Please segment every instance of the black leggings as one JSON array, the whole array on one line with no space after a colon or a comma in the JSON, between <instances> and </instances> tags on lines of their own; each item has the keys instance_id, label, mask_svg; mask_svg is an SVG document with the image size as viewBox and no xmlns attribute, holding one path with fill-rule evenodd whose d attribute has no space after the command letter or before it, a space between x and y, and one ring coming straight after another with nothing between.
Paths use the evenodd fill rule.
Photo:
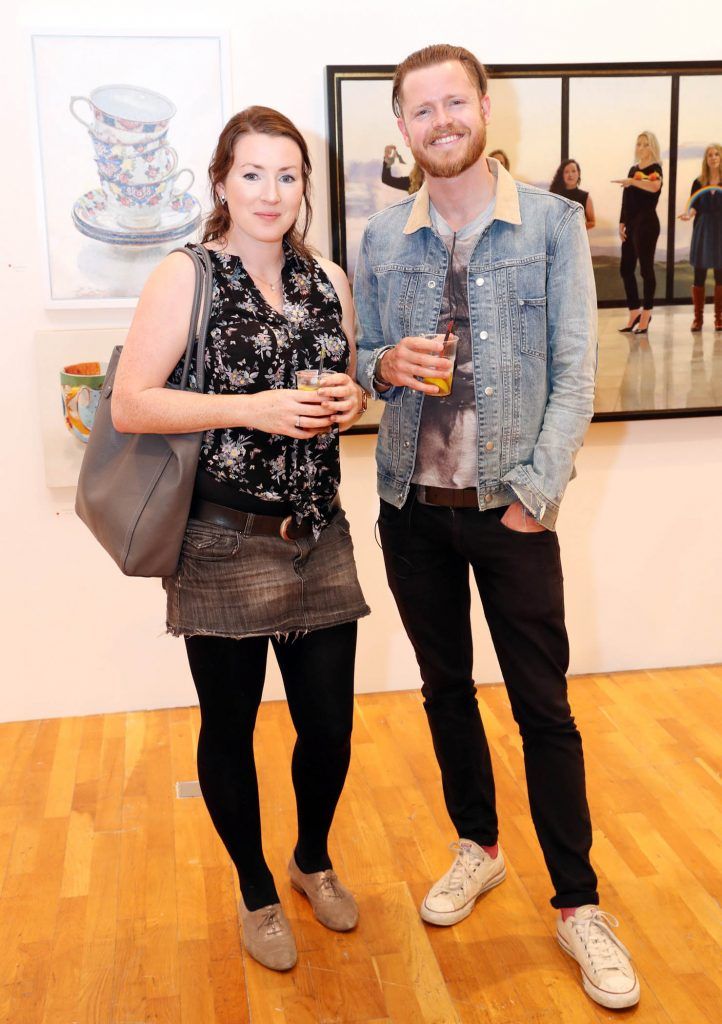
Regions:
<instances>
[{"instance_id":1,"label":"black leggings","mask_svg":"<svg viewBox=\"0 0 722 1024\"><path fill-rule=\"evenodd\" d=\"M297 809L298 835L295 857L302 872L313 872L331 868L327 847L327 837L348 770L353 711L353 679L357 626L355 622L313 631L295 639L283 640L265 636L241 639L207 636L186 637L186 645L191 671L199 697L201 720L198 748L198 773L201 790L212 821L237 869L244 902L251 911L278 901L277 890L263 854L257 779L253 748L253 734L264 685L268 644L270 638L281 670L290 713L297 735L291 766Z\"/></svg>"},{"instance_id":2,"label":"black leggings","mask_svg":"<svg viewBox=\"0 0 722 1024\"><path fill-rule=\"evenodd\" d=\"M655 212L651 217L639 217L627 226L627 240L622 243L621 252L620 273L623 280L629 310L640 308L639 296L635 272L635 268L638 260L643 284L643 305L645 310L652 310L656 288L656 278L654 268L654 254L661 227Z\"/></svg>"},{"instance_id":3,"label":"black leggings","mask_svg":"<svg viewBox=\"0 0 722 1024\"><path fill-rule=\"evenodd\" d=\"M704 268L694 267L694 285L700 287L704 287L709 268ZM715 268L713 269L715 285L722 286L722 268Z\"/></svg>"}]
</instances>

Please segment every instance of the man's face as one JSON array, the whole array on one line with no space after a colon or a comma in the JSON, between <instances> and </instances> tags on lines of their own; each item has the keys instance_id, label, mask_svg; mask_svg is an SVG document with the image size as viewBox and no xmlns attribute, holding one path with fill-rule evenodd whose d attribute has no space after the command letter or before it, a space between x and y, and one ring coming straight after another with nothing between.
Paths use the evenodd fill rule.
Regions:
<instances>
[{"instance_id":1,"label":"man's face","mask_svg":"<svg viewBox=\"0 0 722 1024\"><path fill-rule=\"evenodd\" d=\"M488 96L481 97L477 86L472 83L462 64L457 61L449 61L438 65L410 72L403 81L400 98L402 116L398 120L398 126L417 163L429 176L443 178L456 177L479 160L486 146L486 126L489 121L490 104Z\"/></svg>"}]
</instances>

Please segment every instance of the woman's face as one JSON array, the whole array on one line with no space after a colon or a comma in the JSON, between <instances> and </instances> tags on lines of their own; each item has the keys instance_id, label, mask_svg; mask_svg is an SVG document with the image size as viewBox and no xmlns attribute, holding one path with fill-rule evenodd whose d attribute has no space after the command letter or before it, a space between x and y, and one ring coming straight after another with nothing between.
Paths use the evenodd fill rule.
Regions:
<instances>
[{"instance_id":1,"label":"woman's face","mask_svg":"<svg viewBox=\"0 0 722 1024\"><path fill-rule=\"evenodd\" d=\"M218 187L219 195L225 195L234 228L251 239L262 242L279 242L296 222L303 197L304 185L302 170L302 154L296 142L286 136L273 136L255 133L241 136L234 146L234 161L224 183Z\"/></svg>"},{"instance_id":2,"label":"woman's face","mask_svg":"<svg viewBox=\"0 0 722 1024\"><path fill-rule=\"evenodd\" d=\"M716 147L709 147L706 152L705 156L708 169L711 171L719 171L720 167L721 157L720 150Z\"/></svg>"},{"instance_id":3,"label":"woman's face","mask_svg":"<svg viewBox=\"0 0 722 1024\"><path fill-rule=\"evenodd\" d=\"M636 145L636 154L638 161L642 161L643 163L651 159L652 153L647 134L643 134L638 137Z\"/></svg>"},{"instance_id":4,"label":"woman's face","mask_svg":"<svg viewBox=\"0 0 722 1024\"><path fill-rule=\"evenodd\" d=\"M569 190L577 187L580 179L578 168L575 162L571 161L565 166L562 173L565 187Z\"/></svg>"}]
</instances>

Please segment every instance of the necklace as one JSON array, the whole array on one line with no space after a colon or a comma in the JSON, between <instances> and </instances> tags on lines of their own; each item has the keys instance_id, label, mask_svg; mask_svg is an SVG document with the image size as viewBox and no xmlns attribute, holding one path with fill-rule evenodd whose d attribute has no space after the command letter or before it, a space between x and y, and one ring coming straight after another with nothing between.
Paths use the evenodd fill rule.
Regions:
<instances>
[{"instance_id":1,"label":"necklace","mask_svg":"<svg viewBox=\"0 0 722 1024\"><path fill-rule=\"evenodd\" d=\"M281 279L280 275L274 283L268 282L254 274L250 273L253 280L265 285L273 292L275 293L277 285L280 283Z\"/></svg>"},{"instance_id":2,"label":"necklace","mask_svg":"<svg viewBox=\"0 0 722 1024\"><path fill-rule=\"evenodd\" d=\"M273 292L275 292L278 285L281 281L282 277L280 272L276 280L272 283L262 278L257 274L252 271L246 266L245 268L255 282L256 281L267 286Z\"/></svg>"}]
</instances>

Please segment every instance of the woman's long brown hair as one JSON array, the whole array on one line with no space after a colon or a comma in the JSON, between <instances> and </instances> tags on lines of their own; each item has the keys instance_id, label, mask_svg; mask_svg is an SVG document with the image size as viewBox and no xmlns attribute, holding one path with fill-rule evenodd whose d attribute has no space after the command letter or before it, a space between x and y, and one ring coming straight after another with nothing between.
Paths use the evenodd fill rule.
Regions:
<instances>
[{"instance_id":1,"label":"woman's long brown hair","mask_svg":"<svg viewBox=\"0 0 722 1024\"><path fill-rule=\"evenodd\" d=\"M203 242L219 240L225 241L232 222L227 205L221 202L217 187L224 182L233 164L235 145L238 139L247 134L258 134L289 138L299 146L302 159L303 196L304 217L303 225L299 226L300 217L283 237L304 260L312 260L312 252L305 242L312 218L312 209L310 199L310 183L311 165L307 145L302 135L293 123L281 113L271 108L260 106L251 106L233 116L223 128L209 166L208 173L213 207L204 224Z\"/></svg>"}]
</instances>

